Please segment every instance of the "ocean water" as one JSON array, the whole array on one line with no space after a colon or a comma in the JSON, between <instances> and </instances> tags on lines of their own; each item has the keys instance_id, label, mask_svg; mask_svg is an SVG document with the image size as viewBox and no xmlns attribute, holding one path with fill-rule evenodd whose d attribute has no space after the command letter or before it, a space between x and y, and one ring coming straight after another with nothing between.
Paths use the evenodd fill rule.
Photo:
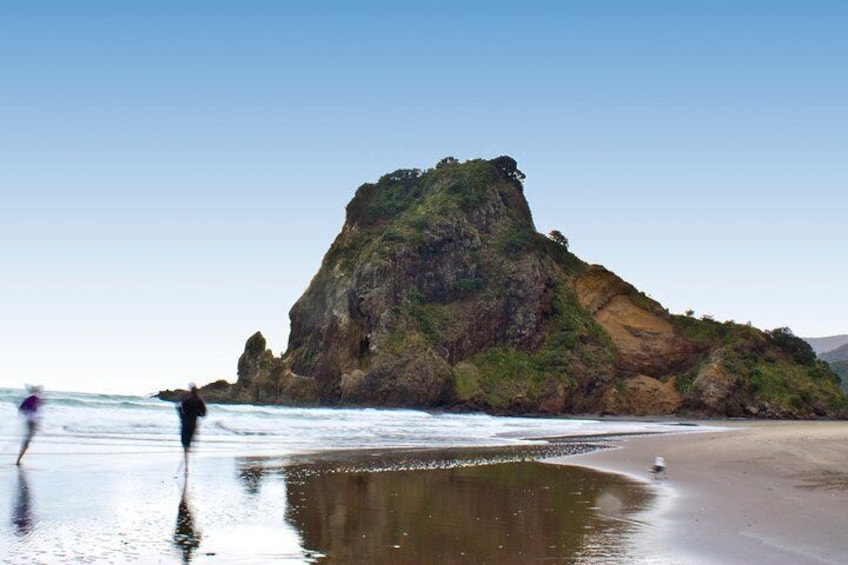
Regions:
<instances>
[{"instance_id":1,"label":"ocean water","mask_svg":"<svg viewBox=\"0 0 848 565\"><path fill-rule=\"evenodd\" d=\"M210 404L191 455L190 473L183 474L177 415L173 403L139 397L46 391L39 430L20 468L14 465L23 427L16 412L25 391L0 389L0 509L5 516L0 527L0 564L37 563L165 563L409 564L452 563L511 565L526 563L657 563L634 540L645 527L640 517L650 504L650 490L623 477L536 462L562 447L543 438L670 431L663 423L543 418L512 418L473 414L442 414L411 410L300 408Z\"/></svg>"},{"instance_id":2,"label":"ocean water","mask_svg":"<svg viewBox=\"0 0 848 565\"><path fill-rule=\"evenodd\" d=\"M269 455L281 456L347 449L501 446L539 443L550 437L667 431L670 427L662 423L546 418L499 417L482 414L431 413L417 410L354 408L294 408L270 406L209 405L208 415L200 423L196 445L205 452L240 456ZM45 391L42 395L45 401L41 411L40 431L31 449L46 455L72 452L121 453L171 452L179 447L178 418L173 403L145 397ZM27 394L23 390L0 389L0 444L6 444L4 451L16 450L23 425L16 416L17 406Z\"/></svg>"}]
</instances>

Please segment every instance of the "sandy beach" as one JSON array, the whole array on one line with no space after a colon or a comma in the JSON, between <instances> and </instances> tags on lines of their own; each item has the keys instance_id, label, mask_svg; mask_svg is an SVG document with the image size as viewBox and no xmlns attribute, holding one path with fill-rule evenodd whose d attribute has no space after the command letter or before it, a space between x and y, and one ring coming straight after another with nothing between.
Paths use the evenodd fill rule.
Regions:
<instances>
[{"instance_id":1,"label":"sandy beach","mask_svg":"<svg viewBox=\"0 0 848 565\"><path fill-rule=\"evenodd\" d=\"M658 495L656 508L645 519L649 525L643 531L641 540L656 563L745 564L758 563L779 564L848 563L848 422L735 422L707 422L726 427L726 431L710 431L626 438L617 442L619 448L556 459L558 463L583 466L626 475L651 482ZM656 456L663 456L667 464L667 478L654 480L648 470Z\"/></svg>"},{"instance_id":2,"label":"sandy beach","mask_svg":"<svg viewBox=\"0 0 848 565\"><path fill-rule=\"evenodd\" d=\"M182 456L170 406L135 401L71 396L57 400L21 469L13 464L21 432L11 425L0 436L4 463L0 465L1 563L267 563L377 564L480 563L514 565L526 563L623 564L848 563L848 471L848 422L641 422L521 421L402 413L297 411L217 406L203 427L187 481L180 468ZM444 428L489 425L499 433L524 434L531 429L593 431L589 434L563 434L550 444L511 444L492 447L380 447L370 440L344 450L305 448L322 439L357 436L356 420L365 418L381 438L397 435L399 417L419 433L428 428L435 444L451 444ZM648 469L658 454L668 463L667 478L654 481ZM274 448L299 441L300 453ZM257 437L232 432L244 428L262 432ZM613 448L586 452L596 445Z\"/></svg>"},{"instance_id":3,"label":"sandy beach","mask_svg":"<svg viewBox=\"0 0 848 565\"><path fill-rule=\"evenodd\" d=\"M476 414L433 414L411 411L212 405L193 447L189 477L184 477L177 416L171 404L137 397L52 393L38 432L19 469L14 463L23 431L16 414L18 391L7 390L0 409L0 564L39 563L313 563L349 565L456 563L506 565L525 563L639 563L632 542L646 526L627 517L648 512L657 498L647 486L624 476L576 467L550 465L539 462L593 448L598 437L667 432L679 426L653 422L502 418ZM566 437L571 439L548 443L524 442L527 437ZM615 516L598 512L604 500L616 502Z\"/></svg>"},{"instance_id":4,"label":"sandy beach","mask_svg":"<svg viewBox=\"0 0 848 565\"><path fill-rule=\"evenodd\" d=\"M515 447L436 450L358 450L292 458L236 457L196 453L188 479L180 470L178 450L134 454L35 454L22 466L0 465L0 500L7 517L0 529L0 561L3 565L72 563L215 564L274 563L344 565L423 565L433 563L511 565L526 563L642 563L631 542L645 525L627 518L647 511L654 497L638 483L626 477L581 468L549 465L536 460L550 456L532 447L526 453ZM602 516L598 511L599 501L615 496L616 517Z\"/></svg>"}]
</instances>

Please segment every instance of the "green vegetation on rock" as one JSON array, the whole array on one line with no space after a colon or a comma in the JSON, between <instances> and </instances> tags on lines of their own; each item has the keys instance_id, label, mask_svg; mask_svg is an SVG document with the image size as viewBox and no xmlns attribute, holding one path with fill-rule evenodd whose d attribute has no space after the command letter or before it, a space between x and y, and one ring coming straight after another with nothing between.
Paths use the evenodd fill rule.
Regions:
<instances>
[{"instance_id":1,"label":"green vegetation on rock","mask_svg":"<svg viewBox=\"0 0 848 565\"><path fill-rule=\"evenodd\" d=\"M278 402L462 408L503 413L578 413L645 414L655 410L707 416L814 417L844 414L847 404L838 377L786 328L765 332L749 326L669 314L663 306L604 268L587 264L570 251L567 236L555 229L546 236L536 231L524 193L524 176L514 159L506 156L461 162L449 156L428 170L400 169L359 187L346 209L346 223L325 256L320 269L290 312L291 329L287 351L280 359L271 355L257 337L249 341L232 394L243 400Z\"/></svg>"}]
</instances>

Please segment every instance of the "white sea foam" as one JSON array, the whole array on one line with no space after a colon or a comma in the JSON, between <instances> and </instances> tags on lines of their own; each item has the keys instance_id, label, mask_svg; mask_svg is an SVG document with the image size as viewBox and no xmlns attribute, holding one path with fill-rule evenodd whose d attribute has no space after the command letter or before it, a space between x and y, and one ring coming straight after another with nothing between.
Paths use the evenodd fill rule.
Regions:
<instances>
[{"instance_id":1,"label":"white sea foam","mask_svg":"<svg viewBox=\"0 0 848 565\"><path fill-rule=\"evenodd\" d=\"M198 443L206 451L240 455L268 454L281 455L341 449L428 447L490 446L538 442L542 438L558 436L581 436L597 434L668 431L667 424L648 422L603 421L584 419L499 417L476 413L469 414L437 413L404 409L300 408L265 406L212 404L200 427ZM171 450L178 442L178 421L174 404L156 399L131 396L107 395L47 391L41 415L41 429L33 448L45 452L61 453L76 449L84 451L109 452ZM16 405L26 396L23 390L0 389L0 440L7 442L17 441L20 431L16 423Z\"/></svg>"}]
</instances>

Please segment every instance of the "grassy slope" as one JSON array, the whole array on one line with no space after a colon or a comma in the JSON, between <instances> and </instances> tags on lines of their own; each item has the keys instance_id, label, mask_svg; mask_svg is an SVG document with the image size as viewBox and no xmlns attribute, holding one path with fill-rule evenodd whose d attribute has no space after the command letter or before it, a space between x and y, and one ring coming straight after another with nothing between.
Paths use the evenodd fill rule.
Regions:
<instances>
[{"instance_id":1,"label":"grassy slope","mask_svg":"<svg viewBox=\"0 0 848 565\"><path fill-rule=\"evenodd\" d=\"M569 281L587 266L562 246L535 232L528 212L514 206L507 217L480 238L488 243L466 260L479 267L477 275L458 279L453 288L445 289L447 299L431 301L412 290L396 307L403 322L384 341L390 349L409 351L404 342L421 340L440 350L445 337L461 330L456 321L471 312L475 301L496 299L501 292L499 266L529 256L540 257L557 276L553 305L545 322L544 341L533 352L503 345L492 347L471 356L455 370L455 394L458 401L495 409L512 409L523 403L530 407L551 396L581 394L591 380L612 372L615 349L607 335L578 304ZM353 233L337 238L324 260L323 270L333 266L350 277L360 262L379 260L426 246L428 234L442 223L460 224L469 232L477 229L468 219L503 182L519 182L523 176L513 162L476 160L461 163L448 159L428 171L402 170L383 176L377 183L362 185L347 207L347 225L357 227ZM794 336L775 336L747 326L674 316L673 322L684 337L710 351L720 347L725 368L743 377L738 392L738 403L765 402L792 409L811 405L822 411L845 405L845 397L839 391L839 379L825 366L810 358ZM678 386L685 395L704 359L693 359L691 370L677 379Z\"/></svg>"}]
</instances>

